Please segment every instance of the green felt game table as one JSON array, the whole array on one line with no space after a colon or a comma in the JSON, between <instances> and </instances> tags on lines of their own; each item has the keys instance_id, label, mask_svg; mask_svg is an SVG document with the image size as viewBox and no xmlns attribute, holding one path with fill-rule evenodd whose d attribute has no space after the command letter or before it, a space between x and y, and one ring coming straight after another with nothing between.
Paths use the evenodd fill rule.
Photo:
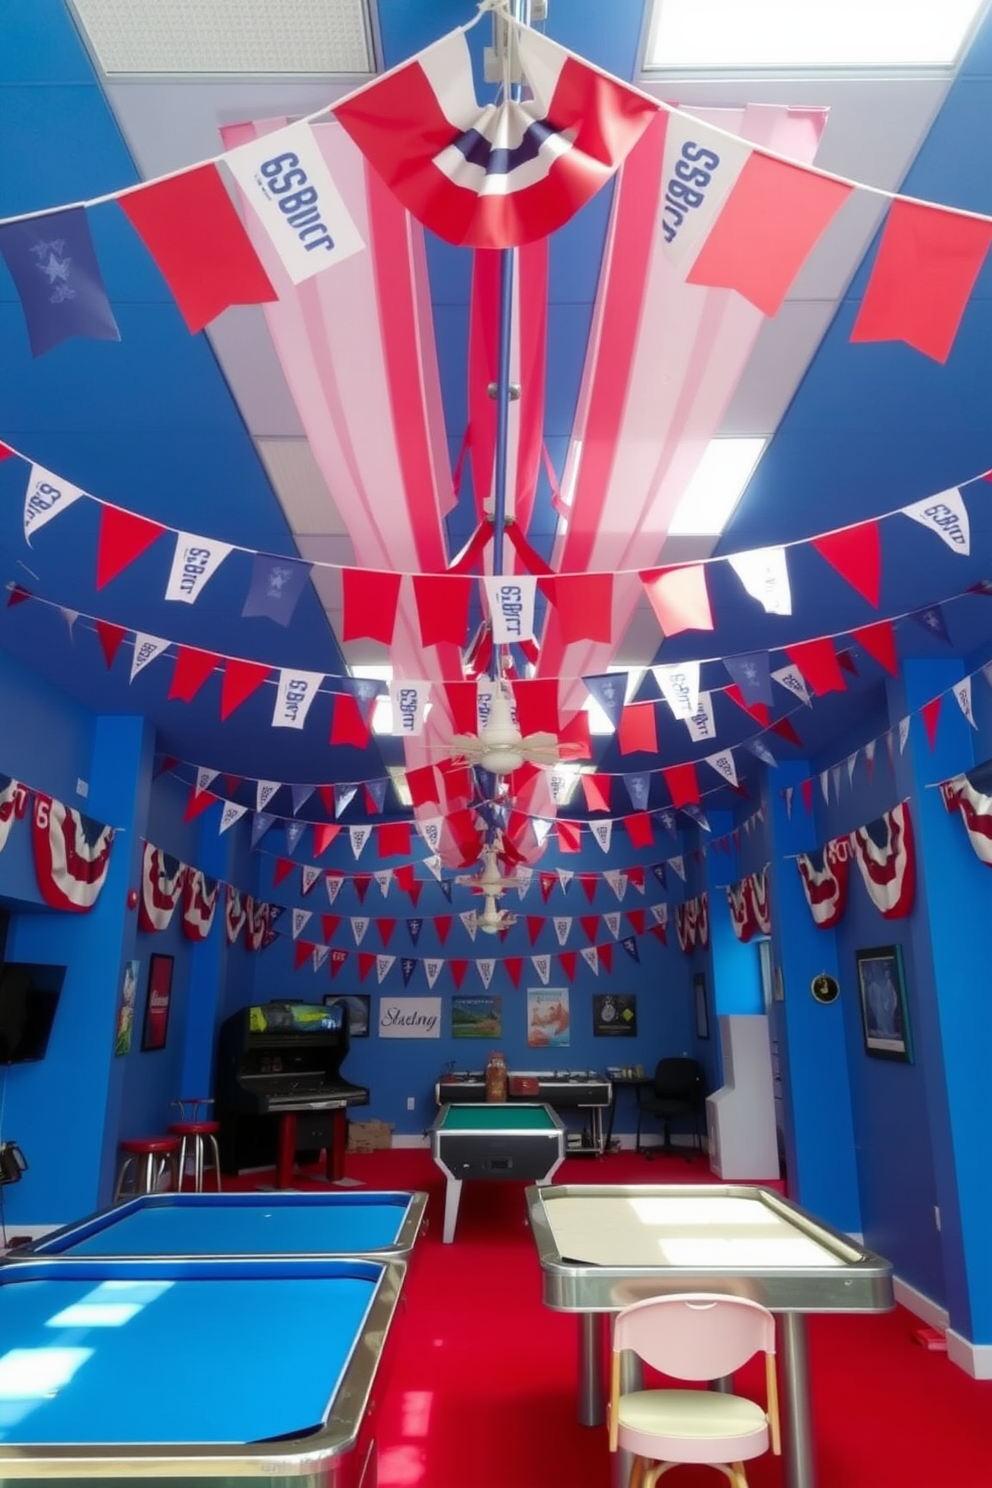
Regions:
<instances>
[{"instance_id":1,"label":"green felt game table","mask_svg":"<svg viewBox=\"0 0 992 1488\"><path fill-rule=\"evenodd\" d=\"M515 1179L538 1184L548 1183L565 1157L565 1126L555 1112L545 1104L495 1103L487 1104L463 1104L443 1106L430 1131L431 1156L447 1177L443 1241L450 1244L454 1237L463 1180L480 1179Z\"/></svg>"}]
</instances>

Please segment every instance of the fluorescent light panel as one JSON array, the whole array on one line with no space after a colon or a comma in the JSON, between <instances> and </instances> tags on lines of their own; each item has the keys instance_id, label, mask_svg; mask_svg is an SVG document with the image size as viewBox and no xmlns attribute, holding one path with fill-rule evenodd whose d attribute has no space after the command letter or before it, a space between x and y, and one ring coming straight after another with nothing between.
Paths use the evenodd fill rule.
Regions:
<instances>
[{"instance_id":1,"label":"fluorescent light panel","mask_svg":"<svg viewBox=\"0 0 992 1488\"><path fill-rule=\"evenodd\" d=\"M954 62L987 0L834 0L655 0L645 60L645 69L772 70L791 68L844 68L949 66Z\"/></svg>"},{"instance_id":2,"label":"fluorescent light panel","mask_svg":"<svg viewBox=\"0 0 992 1488\"><path fill-rule=\"evenodd\" d=\"M670 535L703 535L716 536L721 534L734 511L752 475L767 441L763 438L718 438L710 441L673 515L669 528Z\"/></svg>"},{"instance_id":3,"label":"fluorescent light panel","mask_svg":"<svg viewBox=\"0 0 992 1488\"><path fill-rule=\"evenodd\" d=\"M372 715L371 726L373 735L391 735L393 730L392 707L388 692L376 698ZM385 682L387 686L392 681L393 669L389 664L357 664L351 667L351 673L353 677Z\"/></svg>"}]
</instances>

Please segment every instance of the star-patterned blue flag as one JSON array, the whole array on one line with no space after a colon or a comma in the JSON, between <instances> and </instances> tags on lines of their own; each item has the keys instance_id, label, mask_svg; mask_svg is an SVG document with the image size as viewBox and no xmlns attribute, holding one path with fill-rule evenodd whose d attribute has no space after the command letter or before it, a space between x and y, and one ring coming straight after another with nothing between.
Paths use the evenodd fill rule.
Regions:
<instances>
[{"instance_id":1,"label":"star-patterned blue flag","mask_svg":"<svg viewBox=\"0 0 992 1488\"><path fill-rule=\"evenodd\" d=\"M401 968L404 987L408 986L411 979L419 963L417 960L410 958L401 958Z\"/></svg>"},{"instance_id":2,"label":"star-patterned blue flag","mask_svg":"<svg viewBox=\"0 0 992 1488\"><path fill-rule=\"evenodd\" d=\"M365 787L375 806L376 812L382 812L389 778L372 779L365 782Z\"/></svg>"},{"instance_id":3,"label":"star-patterned blue flag","mask_svg":"<svg viewBox=\"0 0 992 1488\"><path fill-rule=\"evenodd\" d=\"M667 874L664 862L651 865L650 870L662 887L667 887Z\"/></svg>"},{"instance_id":4,"label":"star-patterned blue flag","mask_svg":"<svg viewBox=\"0 0 992 1488\"><path fill-rule=\"evenodd\" d=\"M950 638L947 628L942 608L939 604L917 611L913 612L913 618L927 631L946 644L950 644Z\"/></svg>"},{"instance_id":5,"label":"star-patterned blue flag","mask_svg":"<svg viewBox=\"0 0 992 1488\"><path fill-rule=\"evenodd\" d=\"M634 935L620 938L620 944L622 947L632 959L639 962L639 950Z\"/></svg>"},{"instance_id":6,"label":"star-patterned blue flag","mask_svg":"<svg viewBox=\"0 0 992 1488\"><path fill-rule=\"evenodd\" d=\"M625 705L627 684L627 673L610 673L583 677L583 682L592 696L602 709L615 729L619 729L620 717Z\"/></svg>"},{"instance_id":7,"label":"star-patterned blue flag","mask_svg":"<svg viewBox=\"0 0 992 1488\"><path fill-rule=\"evenodd\" d=\"M310 577L312 565L298 560L265 553L255 553L250 588L242 610L242 618L267 617L284 626L290 623L299 599Z\"/></svg>"},{"instance_id":8,"label":"star-patterned blue flag","mask_svg":"<svg viewBox=\"0 0 992 1488\"><path fill-rule=\"evenodd\" d=\"M288 854L292 854L306 828L306 823L302 821L287 820L285 824L285 835Z\"/></svg>"},{"instance_id":9,"label":"star-patterned blue flag","mask_svg":"<svg viewBox=\"0 0 992 1488\"><path fill-rule=\"evenodd\" d=\"M449 903L452 903L452 885L450 881L443 879L439 881L439 886L442 892Z\"/></svg>"},{"instance_id":10,"label":"star-patterned blue flag","mask_svg":"<svg viewBox=\"0 0 992 1488\"><path fill-rule=\"evenodd\" d=\"M423 924L423 918L409 918L406 923L409 935L413 944L416 946L418 942Z\"/></svg>"},{"instance_id":11,"label":"star-patterned blue flag","mask_svg":"<svg viewBox=\"0 0 992 1488\"><path fill-rule=\"evenodd\" d=\"M669 808L665 808L655 813L656 818L669 836L675 837L677 834L677 823L675 812Z\"/></svg>"},{"instance_id":12,"label":"star-patterned blue flag","mask_svg":"<svg viewBox=\"0 0 992 1488\"><path fill-rule=\"evenodd\" d=\"M274 814L265 812L256 812L253 817L250 844L252 848L256 847L264 834L273 824L275 820Z\"/></svg>"},{"instance_id":13,"label":"star-patterned blue flag","mask_svg":"<svg viewBox=\"0 0 992 1488\"><path fill-rule=\"evenodd\" d=\"M119 330L110 307L90 233L85 207L74 207L0 226L0 251L7 264L23 307L32 356L39 357L71 337L120 341Z\"/></svg>"},{"instance_id":14,"label":"star-patterned blue flag","mask_svg":"<svg viewBox=\"0 0 992 1488\"><path fill-rule=\"evenodd\" d=\"M647 810L650 791L650 775L646 773L633 773L622 776L632 805L637 812Z\"/></svg>"},{"instance_id":15,"label":"star-patterned blue flag","mask_svg":"<svg viewBox=\"0 0 992 1488\"><path fill-rule=\"evenodd\" d=\"M292 809L295 816L314 792L315 787L312 785L307 785L291 784Z\"/></svg>"},{"instance_id":16,"label":"star-patterned blue flag","mask_svg":"<svg viewBox=\"0 0 992 1488\"><path fill-rule=\"evenodd\" d=\"M763 704L770 707L773 703L772 688L768 656L766 652L757 652L752 654L724 657L724 665L733 681L739 688L744 701L748 705Z\"/></svg>"}]
</instances>

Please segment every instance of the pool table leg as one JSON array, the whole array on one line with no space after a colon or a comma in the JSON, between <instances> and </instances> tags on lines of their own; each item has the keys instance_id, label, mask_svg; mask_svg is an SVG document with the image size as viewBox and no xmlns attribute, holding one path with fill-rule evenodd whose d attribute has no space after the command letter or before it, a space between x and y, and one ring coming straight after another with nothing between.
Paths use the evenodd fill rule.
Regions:
<instances>
[{"instance_id":1,"label":"pool table leg","mask_svg":"<svg viewBox=\"0 0 992 1488\"><path fill-rule=\"evenodd\" d=\"M454 1238L462 1186L462 1180L448 1176L446 1184L444 1220L443 1225L443 1243L451 1243Z\"/></svg>"},{"instance_id":2,"label":"pool table leg","mask_svg":"<svg viewBox=\"0 0 992 1488\"><path fill-rule=\"evenodd\" d=\"M785 1428L783 1432L784 1478L786 1488L815 1488L811 1430L806 1319L802 1313L780 1313L782 1363L785 1380Z\"/></svg>"}]
</instances>

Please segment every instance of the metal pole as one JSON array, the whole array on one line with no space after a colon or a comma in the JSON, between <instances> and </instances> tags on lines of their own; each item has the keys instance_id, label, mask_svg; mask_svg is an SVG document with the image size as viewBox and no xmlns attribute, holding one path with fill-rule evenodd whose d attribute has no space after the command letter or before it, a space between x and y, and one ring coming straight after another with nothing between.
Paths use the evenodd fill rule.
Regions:
<instances>
[{"instance_id":1,"label":"metal pole","mask_svg":"<svg viewBox=\"0 0 992 1488\"><path fill-rule=\"evenodd\" d=\"M493 576L500 577L503 572L503 548L506 518L506 501L508 422L510 398L510 365L512 330L512 305L514 270L513 249L501 249L500 254L500 289L497 388L497 414L494 469L493 546Z\"/></svg>"}]
</instances>

